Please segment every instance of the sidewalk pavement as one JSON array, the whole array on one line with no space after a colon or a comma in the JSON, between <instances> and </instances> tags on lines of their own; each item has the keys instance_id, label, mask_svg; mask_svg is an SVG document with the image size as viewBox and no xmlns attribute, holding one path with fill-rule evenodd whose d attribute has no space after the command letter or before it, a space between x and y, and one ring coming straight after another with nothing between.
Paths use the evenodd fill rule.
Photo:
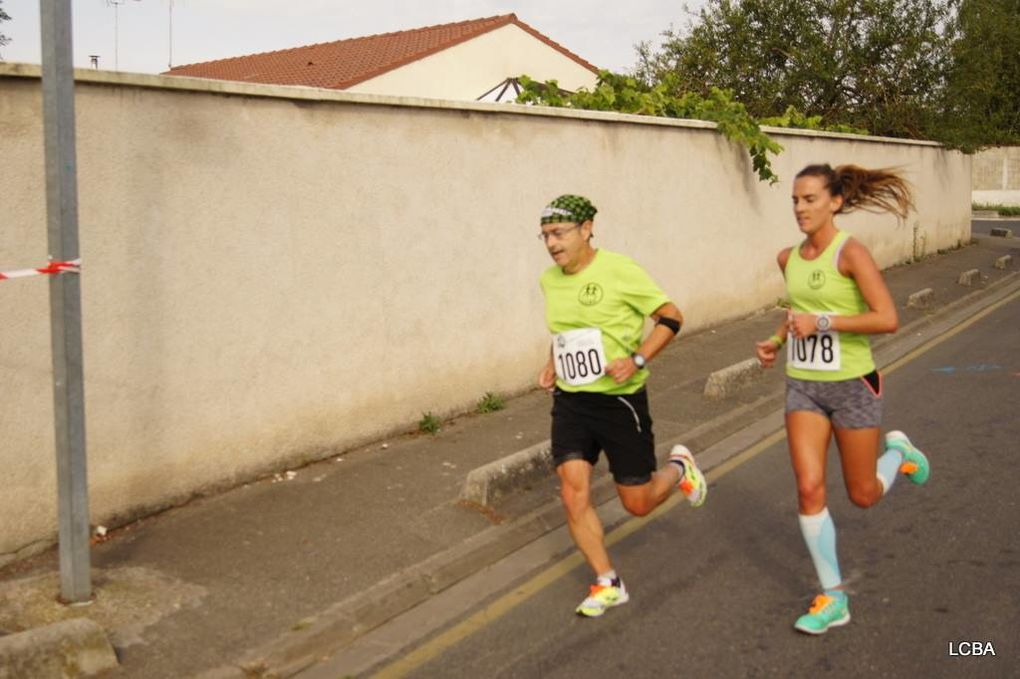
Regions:
<instances>
[{"instance_id":1,"label":"sidewalk pavement","mask_svg":"<svg viewBox=\"0 0 1020 679\"><path fill-rule=\"evenodd\" d=\"M550 396L537 390L507 401L505 409L492 413L467 415L445 422L438 435L410 434L349 451L299 469L286 471L113 530L92 550L95 603L84 608L66 608L53 601L59 590L56 550L0 569L0 644L66 618L89 618L104 629L117 654L120 665L103 677L207 677L290 676L357 639L379 625L563 524L555 477L543 464L543 443L548 439ZM696 454L782 407L782 370L732 369L736 380L717 382L721 391L705 397L708 376L753 357L753 341L770 336L783 314L773 309L691 335L683 334L653 362L649 388L660 456L675 442L685 442ZM900 333L874 342L881 365L947 329L1008 292L1020 288L1018 239L982 237L973 245L886 271L886 278L901 315ZM497 473L504 486L489 499L476 493L471 502L460 498L470 472L527 449L524 455L539 472ZM596 475L596 500L616 502L603 461Z\"/></svg>"}]
</instances>

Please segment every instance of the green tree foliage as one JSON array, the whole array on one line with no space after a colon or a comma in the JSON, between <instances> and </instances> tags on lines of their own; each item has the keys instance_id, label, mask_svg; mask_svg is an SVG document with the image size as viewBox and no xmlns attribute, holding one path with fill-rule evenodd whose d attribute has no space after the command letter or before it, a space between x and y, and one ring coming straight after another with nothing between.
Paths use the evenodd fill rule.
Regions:
<instances>
[{"instance_id":1,"label":"green tree foliage","mask_svg":"<svg viewBox=\"0 0 1020 679\"><path fill-rule=\"evenodd\" d=\"M663 46L657 51L647 44L639 46L636 75L647 84L663 83L670 76L678 89L707 95L714 87L731 91L753 116L783 118L791 106L824 126L847 126L876 134L916 138L926 136L926 124L932 120L951 57L947 38L954 0L710 0L691 17L685 30L665 30Z\"/></svg>"},{"instance_id":2,"label":"green tree foliage","mask_svg":"<svg viewBox=\"0 0 1020 679\"><path fill-rule=\"evenodd\" d=\"M936 133L934 137L948 144L968 150L985 145L1020 144L1020 0L962 0L953 28L955 37L952 49L953 62L944 92L943 106L932 126Z\"/></svg>"},{"instance_id":3,"label":"green tree foliage","mask_svg":"<svg viewBox=\"0 0 1020 679\"><path fill-rule=\"evenodd\" d=\"M652 86L632 77L601 71L594 90L581 89L572 93L561 91L556 80L540 83L523 74L518 81L524 86L517 102L600 111L614 111L633 114L714 121L719 131L732 141L746 146L749 152L753 169L761 180L773 183L779 180L772 169L768 154L778 154L783 148L763 132L744 106L733 98L732 92L716 88L709 89L704 95L697 92L685 92L680 94L673 75L665 74L662 81Z\"/></svg>"},{"instance_id":4,"label":"green tree foliage","mask_svg":"<svg viewBox=\"0 0 1020 679\"><path fill-rule=\"evenodd\" d=\"M0 0L0 23L3 23L4 21L8 21L12 18L4 11L2 5L3 0ZM0 48L10 43L10 38L0 32ZM0 54L0 60L3 60L2 54Z\"/></svg>"}]
</instances>

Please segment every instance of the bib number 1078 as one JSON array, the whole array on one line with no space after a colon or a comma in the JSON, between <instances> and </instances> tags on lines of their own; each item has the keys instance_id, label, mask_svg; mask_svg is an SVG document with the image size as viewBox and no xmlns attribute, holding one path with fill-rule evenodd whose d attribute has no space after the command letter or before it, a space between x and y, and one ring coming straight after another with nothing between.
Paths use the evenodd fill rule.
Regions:
<instances>
[{"instance_id":1,"label":"bib number 1078","mask_svg":"<svg viewBox=\"0 0 1020 679\"><path fill-rule=\"evenodd\" d=\"M839 371L841 366L841 356L839 338L839 334L835 332L820 332L801 338L791 337L788 346L787 363L793 367L804 370L831 371Z\"/></svg>"},{"instance_id":2,"label":"bib number 1078","mask_svg":"<svg viewBox=\"0 0 1020 679\"><path fill-rule=\"evenodd\" d=\"M569 385L580 386L594 382L604 375L606 363L600 330L596 328L583 328L558 334L554 338L553 344L554 366L558 377Z\"/></svg>"}]
</instances>

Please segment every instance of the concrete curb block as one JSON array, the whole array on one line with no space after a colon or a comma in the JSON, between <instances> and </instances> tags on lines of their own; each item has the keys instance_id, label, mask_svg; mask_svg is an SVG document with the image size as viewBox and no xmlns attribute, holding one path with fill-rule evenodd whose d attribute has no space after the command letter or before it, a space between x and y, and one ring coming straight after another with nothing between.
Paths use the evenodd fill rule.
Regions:
<instances>
[{"instance_id":1,"label":"concrete curb block","mask_svg":"<svg viewBox=\"0 0 1020 679\"><path fill-rule=\"evenodd\" d=\"M76 618L0 638L0 679L25 679L35 677L64 677L89 676L116 668L119 664L115 653L102 628L96 623L86 618Z\"/></svg>"},{"instance_id":2,"label":"concrete curb block","mask_svg":"<svg viewBox=\"0 0 1020 679\"><path fill-rule=\"evenodd\" d=\"M908 296L907 307L923 309L927 308L934 302L934 290L931 288L925 288Z\"/></svg>"},{"instance_id":3,"label":"concrete curb block","mask_svg":"<svg viewBox=\"0 0 1020 679\"><path fill-rule=\"evenodd\" d=\"M958 279L958 284L966 286L971 286L976 282L980 282L981 278L980 270L976 269L971 269L961 273Z\"/></svg>"},{"instance_id":4,"label":"concrete curb block","mask_svg":"<svg viewBox=\"0 0 1020 679\"><path fill-rule=\"evenodd\" d=\"M1006 238L1012 238L1013 234L1012 230L1008 228L998 227L994 227L990 229L990 235L992 236Z\"/></svg>"},{"instance_id":5,"label":"concrete curb block","mask_svg":"<svg viewBox=\"0 0 1020 679\"><path fill-rule=\"evenodd\" d=\"M468 475L461 493L461 499L487 506L506 494L546 476L553 467L550 440L545 440L528 448L473 470Z\"/></svg>"},{"instance_id":6,"label":"concrete curb block","mask_svg":"<svg viewBox=\"0 0 1020 679\"><path fill-rule=\"evenodd\" d=\"M996 259L994 264L994 268L1002 270L1006 269L1012 265L1012 255L1005 255Z\"/></svg>"},{"instance_id":7,"label":"concrete curb block","mask_svg":"<svg viewBox=\"0 0 1020 679\"><path fill-rule=\"evenodd\" d=\"M750 358L712 373L708 377L705 385L703 394L705 398L716 400L724 398L749 385L763 375L763 369L756 358Z\"/></svg>"},{"instance_id":8,"label":"concrete curb block","mask_svg":"<svg viewBox=\"0 0 1020 679\"><path fill-rule=\"evenodd\" d=\"M972 211L971 215L972 219L997 219L999 216L998 212L993 210L980 210L976 211Z\"/></svg>"}]
</instances>

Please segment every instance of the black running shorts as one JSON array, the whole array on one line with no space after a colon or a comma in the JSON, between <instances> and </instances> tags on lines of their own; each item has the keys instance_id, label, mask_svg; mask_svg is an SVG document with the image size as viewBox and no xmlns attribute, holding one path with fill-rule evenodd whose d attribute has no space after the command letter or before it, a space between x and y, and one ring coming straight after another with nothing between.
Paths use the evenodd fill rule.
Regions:
<instances>
[{"instance_id":1,"label":"black running shorts","mask_svg":"<svg viewBox=\"0 0 1020 679\"><path fill-rule=\"evenodd\" d=\"M630 395L610 395L582 392L567 392L557 389L554 393L552 413L552 455L557 466L568 460L582 459L594 466L597 462L601 451L605 451L613 478L618 485L642 485L650 481L657 464L654 451L654 437L648 403L647 392L643 389Z\"/></svg>"}]
</instances>

